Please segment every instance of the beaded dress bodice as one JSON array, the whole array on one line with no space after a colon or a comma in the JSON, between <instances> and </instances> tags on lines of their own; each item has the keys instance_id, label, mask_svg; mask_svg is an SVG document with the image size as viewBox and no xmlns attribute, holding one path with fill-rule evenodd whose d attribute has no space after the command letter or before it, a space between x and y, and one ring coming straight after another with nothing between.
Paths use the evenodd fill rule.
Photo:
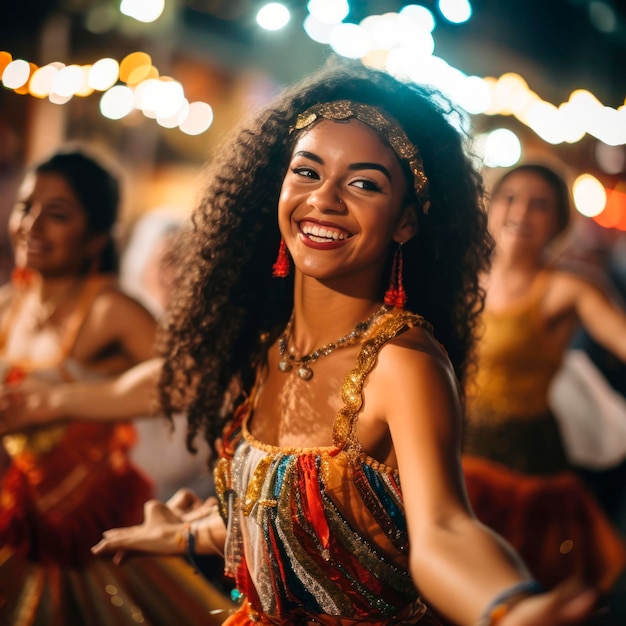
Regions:
<instances>
[{"instance_id":1,"label":"beaded dress bodice","mask_svg":"<svg viewBox=\"0 0 626 626\"><path fill-rule=\"evenodd\" d=\"M426 611L408 571L408 538L398 471L382 464L365 454L355 436L357 418L363 403L362 391L366 378L375 366L378 353L385 343L413 326L430 326L422 317L394 309L379 319L363 337L355 367L345 377L342 389L343 406L335 416L332 446L318 448L288 449L267 445L253 438L247 426L252 411L253 397L241 405L225 434L222 457L216 469L216 485L222 514L227 519L226 572L234 577L237 587L246 597L252 612L297 624L297 616L336 616L343 623L418 623Z\"/></svg>"}]
</instances>

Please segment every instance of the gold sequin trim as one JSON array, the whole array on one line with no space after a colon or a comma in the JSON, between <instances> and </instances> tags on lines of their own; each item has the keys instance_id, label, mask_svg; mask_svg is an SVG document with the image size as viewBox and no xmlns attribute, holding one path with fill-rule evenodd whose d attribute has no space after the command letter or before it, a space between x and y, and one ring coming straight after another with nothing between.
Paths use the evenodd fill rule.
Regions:
<instances>
[{"instance_id":1,"label":"gold sequin trim","mask_svg":"<svg viewBox=\"0 0 626 626\"><path fill-rule=\"evenodd\" d=\"M342 397L344 405L337 415L333 431L333 442L338 448L350 450L357 454L361 454L360 447L356 438L355 429L357 418L363 403L362 391L367 376L375 365L379 351L385 343L394 338L402 331L417 326L423 327L432 334L433 330L431 324L421 316L408 311L394 309L373 326L369 333L364 339L357 359L356 366L346 375L342 388Z\"/></svg>"}]
</instances>

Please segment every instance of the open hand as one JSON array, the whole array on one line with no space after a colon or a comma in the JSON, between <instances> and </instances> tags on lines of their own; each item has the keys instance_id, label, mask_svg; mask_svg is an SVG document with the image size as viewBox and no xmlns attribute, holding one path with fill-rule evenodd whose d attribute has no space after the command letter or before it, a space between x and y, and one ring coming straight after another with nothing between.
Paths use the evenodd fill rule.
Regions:
<instances>
[{"instance_id":1,"label":"open hand","mask_svg":"<svg viewBox=\"0 0 626 626\"><path fill-rule=\"evenodd\" d=\"M185 522L165 504L157 500L148 500L144 506L144 520L142 524L128 527L118 528L108 530L103 533L103 539L91 549L92 553L99 554L107 552L138 551L159 554L182 554L184 550L184 544L182 540L182 532L184 528Z\"/></svg>"},{"instance_id":2,"label":"open hand","mask_svg":"<svg viewBox=\"0 0 626 626\"><path fill-rule=\"evenodd\" d=\"M59 417L50 400L54 387L51 383L39 380L28 376L20 382L8 384L3 384L0 388L0 435L10 434L17 431L21 431L34 426L54 421Z\"/></svg>"},{"instance_id":3,"label":"open hand","mask_svg":"<svg viewBox=\"0 0 626 626\"><path fill-rule=\"evenodd\" d=\"M504 618L499 622L499 626L573 626L579 624L585 624L593 611L598 598L597 591L584 587L574 581L566 581L549 592L526 598L516 604Z\"/></svg>"}]
</instances>

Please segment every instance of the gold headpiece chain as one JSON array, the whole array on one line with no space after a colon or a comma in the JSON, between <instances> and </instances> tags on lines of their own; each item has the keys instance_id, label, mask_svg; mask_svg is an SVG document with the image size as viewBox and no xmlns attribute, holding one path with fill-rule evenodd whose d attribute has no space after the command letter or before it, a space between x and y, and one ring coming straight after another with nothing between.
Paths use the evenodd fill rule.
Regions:
<instances>
[{"instance_id":1,"label":"gold headpiece chain","mask_svg":"<svg viewBox=\"0 0 626 626\"><path fill-rule=\"evenodd\" d=\"M316 104L297 116L296 121L291 130L302 130L320 119L325 119L337 121L347 120L353 118L358 120L370 127L381 135L391 147L399 158L407 162L414 177L414 187L416 195L422 202L423 213L427 215L430 205L428 194L428 181L423 168L423 163L418 149L408 138L406 134L397 122L389 116L384 115L376 108L372 106L347 100L341 100Z\"/></svg>"}]
</instances>

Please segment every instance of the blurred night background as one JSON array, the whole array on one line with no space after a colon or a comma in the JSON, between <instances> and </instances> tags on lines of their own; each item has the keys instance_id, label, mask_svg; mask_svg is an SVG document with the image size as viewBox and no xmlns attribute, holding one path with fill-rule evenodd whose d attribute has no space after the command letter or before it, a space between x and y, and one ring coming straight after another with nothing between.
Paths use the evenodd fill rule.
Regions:
<instances>
[{"instance_id":1,"label":"blurred night background","mask_svg":"<svg viewBox=\"0 0 626 626\"><path fill-rule=\"evenodd\" d=\"M183 213L190 211L200 184L199 174L226 131L248 110L266 101L282 86L317 68L331 55L351 56L414 80L435 83L467 113L462 123L476 139L473 145L488 185L492 176L521 161L540 160L557 165L568 177L585 229L595 241L612 245L626 229L626 2L614 0L447 0L404 3L393 0L286 0L278 4L260 0L4 0L0 28L0 198L4 224L22 168L42 158L67 141L87 142L107 154L124 170L126 190L122 226L128 230L141 214L157 209Z\"/></svg>"}]
</instances>

